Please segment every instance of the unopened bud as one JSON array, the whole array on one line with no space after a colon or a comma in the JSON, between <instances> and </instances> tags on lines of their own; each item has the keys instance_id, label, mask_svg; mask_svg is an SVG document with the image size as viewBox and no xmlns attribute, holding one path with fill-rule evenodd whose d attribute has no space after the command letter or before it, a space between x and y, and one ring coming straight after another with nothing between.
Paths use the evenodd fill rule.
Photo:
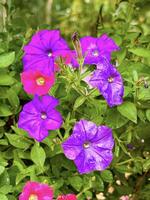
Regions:
<instances>
[{"instance_id":1,"label":"unopened bud","mask_svg":"<svg viewBox=\"0 0 150 200\"><path fill-rule=\"evenodd\" d=\"M77 32L75 32L74 34L73 32L72 38L73 44L75 48L77 55L78 59L80 60L84 57L82 55L82 51L80 42L79 37Z\"/></svg>"}]
</instances>

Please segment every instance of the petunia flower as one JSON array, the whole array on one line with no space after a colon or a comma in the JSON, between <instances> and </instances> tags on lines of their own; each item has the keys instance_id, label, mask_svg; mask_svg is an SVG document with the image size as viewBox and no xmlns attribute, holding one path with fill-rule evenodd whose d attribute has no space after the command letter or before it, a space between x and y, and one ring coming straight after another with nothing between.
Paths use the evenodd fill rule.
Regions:
<instances>
[{"instance_id":1,"label":"petunia flower","mask_svg":"<svg viewBox=\"0 0 150 200\"><path fill-rule=\"evenodd\" d=\"M30 181L26 183L24 187L22 192L19 197L19 200L52 200L53 198L53 191L51 187L50 187L46 184L39 183L37 182L32 182Z\"/></svg>"},{"instance_id":2,"label":"petunia flower","mask_svg":"<svg viewBox=\"0 0 150 200\"><path fill-rule=\"evenodd\" d=\"M24 87L24 89L28 94L32 94L43 95L47 94L49 90L52 86L54 84L55 78L53 73L50 75L46 75L40 72L41 71L33 70L26 70L28 71L24 71L21 75L21 81Z\"/></svg>"},{"instance_id":3,"label":"petunia flower","mask_svg":"<svg viewBox=\"0 0 150 200\"><path fill-rule=\"evenodd\" d=\"M113 65L111 65L109 61L105 59L105 60L97 65L97 70L95 70L92 76L89 81L90 84L94 87L98 88L98 89L106 100L109 106L111 107L122 104L123 100L123 96L124 92L123 82L122 78L120 74L117 70Z\"/></svg>"},{"instance_id":4,"label":"petunia flower","mask_svg":"<svg viewBox=\"0 0 150 200\"><path fill-rule=\"evenodd\" d=\"M18 123L18 127L23 129L28 132L30 136L40 142L46 137L49 135L48 131L51 130L59 129L60 128L62 123L62 119L61 115L55 108L59 103L59 101L55 98L51 96L47 95L41 97L41 98L36 95L35 95L33 100L28 103L25 105L24 106L22 111L20 114Z\"/></svg>"},{"instance_id":5,"label":"petunia flower","mask_svg":"<svg viewBox=\"0 0 150 200\"><path fill-rule=\"evenodd\" d=\"M36 69L44 73L49 74L55 71L54 67L54 63L57 57L62 55L63 53L67 51L69 52L70 51L68 46L65 40L61 37L60 32L59 30L42 30L40 31L39 31L33 36L31 40L23 49L25 53L23 57L23 60L24 70L32 69Z\"/></svg>"},{"instance_id":6,"label":"petunia flower","mask_svg":"<svg viewBox=\"0 0 150 200\"><path fill-rule=\"evenodd\" d=\"M57 197L57 200L77 200L77 199L76 195L72 194L69 194L65 195L61 195Z\"/></svg>"},{"instance_id":7,"label":"petunia flower","mask_svg":"<svg viewBox=\"0 0 150 200\"><path fill-rule=\"evenodd\" d=\"M88 173L95 170L99 170L99 171L103 170L107 168L111 162L113 157L112 151L113 145L114 147L114 142L112 134L112 130L106 126L97 126L92 122L84 120L81 120L75 124L72 135L64 142L63 142L62 146L65 156L69 159L73 160L75 163L80 174L87 173Z\"/></svg>"},{"instance_id":8,"label":"petunia flower","mask_svg":"<svg viewBox=\"0 0 150 200\"><path fill-rule=\"evenodd\" d=\"M109 60L111 59L111 54L114 50L115 51L119 50L119 48L115 42L111 38L106 35L108 34L103 34L103 35L97 38L96 38L90 36L86 36L80 39L82 49L82 53L85 59L84 62L84 64L98 64L100 61L101 57L105 57L106 58Z\"/></svg>"}]
</instances>

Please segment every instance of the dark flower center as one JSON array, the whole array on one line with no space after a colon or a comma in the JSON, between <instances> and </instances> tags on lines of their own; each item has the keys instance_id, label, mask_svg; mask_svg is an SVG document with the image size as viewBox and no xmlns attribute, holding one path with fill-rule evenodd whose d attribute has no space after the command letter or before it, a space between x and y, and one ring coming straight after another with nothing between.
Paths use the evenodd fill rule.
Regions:
<instances>
[{"instance_id":1,"label":"dark flower center","mask_svg":"<svg viewBox=\"0 0 150 200\"><path fill-rule=\"evenodd\" d=\"M29 200L38 200L38 196L34 194L32 194L29 196Z\"/></svg>"},{"instance_id":2,"label":"dark flower center","mask_svg":"<svg viewBox=\"0 0 150 200\"><path fill-rule=\"evenodd\" d=\"M41 119L45 120L47 118L47 114L44 112L42 112L41 115Z\"/></svg>"},{"instance_id":3,"label":"dark flower center","mask_svg":"<svg viewBox=\"0 0 150 200\"><path fill-rule=\"evenodd\" d=\"M40 77L36 79L36 80L37 85L41 85L40 86L45 84L45 79L42 77Z\"/></svg>"},{"instance_id":4,"label":"dark flower center","mask_svg":"<svg viewBox=\"0 0 150 200\"><path fill-rule=\"evenodd\" d=\"M115 80L114 79L113 77L109 77L108 80L109 83L111 83Z\"/></svg>"},{"instance_id":5,"label":"dark flower center","mask_svg":"<svg viewBox=\"0 0 150 200\"><path fill-rule=\"evenodd\" d=\"M83 146L85 148L89 148L90 147L90 143L88 141L84 143Z\"/></svg>"}]
</instances>

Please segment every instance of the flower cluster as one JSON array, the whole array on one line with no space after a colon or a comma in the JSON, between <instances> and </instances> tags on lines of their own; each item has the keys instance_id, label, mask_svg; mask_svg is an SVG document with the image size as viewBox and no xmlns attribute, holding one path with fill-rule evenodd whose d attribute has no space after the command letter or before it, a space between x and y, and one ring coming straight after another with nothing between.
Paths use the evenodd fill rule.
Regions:
<instances>
[{"instance_id":1,"label":"flower cluster","mask_svg":"<svg viewBox=\"0 0 150 200\"><path fill-rule=\"evenodd\" d=\"M97 88L106 100L110 107L121 104L123 95L123 82L121 76L115 67L110 63L111 59L111 53L119 49L115 42L105 34L98 38L94 38L89 36L81 38L81 41L74 34L73 39L75 50L70 50L65 40L61 36L59 30L43 30L36 33L28 44L24 48L23 64L24 70L21 76L21 80L24 86L24 90L29 94L34 95L33 100L26 104L20 114L18 126L28 132L30 136L40 142L48 136L50 130L55 130L60 128L63 122L62 115L55 109L59 102L56 98L49 95L48 93L54 82L56 73L61 73L58 60L61 56L65 65L69 67L73 66L75 71L81 64L85 68L91 65L96 65L96 69L92 73L88 79L87 83L91 86ZM67 140L62 143L63 150L66 157L74 161L80 174L87 173L96 170L100 171L106 169L110 164L113 158L112 150L114 145L114 142L111 129L106 126L98 126L92 122L85 120L81 120L75 124L72 135ZM62 196L58 197L58 200L63 199L69 199L69 194L67 197ZM35 195L33 190L32 195ZM28 198L31 199L37 199L33 196L35 198Z\"/></svg>"}]
</instances>

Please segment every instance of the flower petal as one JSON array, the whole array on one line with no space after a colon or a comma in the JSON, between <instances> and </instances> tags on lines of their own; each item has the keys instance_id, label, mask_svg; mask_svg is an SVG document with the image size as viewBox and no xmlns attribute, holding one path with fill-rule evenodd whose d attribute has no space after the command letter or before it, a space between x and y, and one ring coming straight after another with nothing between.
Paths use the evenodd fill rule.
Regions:
<instances>
[{"instance_id":1,"label":"flower petal","mask_svg":"<svg viewBox=\"0 0 150 200\"><path fill-rule=\"evenodd\" d=\"M62 124L63 120L61 115L57 110L51 109L53 110L47 111L47 115L48 117L47 119L43 121L43 126L48 130L55 130L60 128Z\"/></svg>"}]
</instances>

